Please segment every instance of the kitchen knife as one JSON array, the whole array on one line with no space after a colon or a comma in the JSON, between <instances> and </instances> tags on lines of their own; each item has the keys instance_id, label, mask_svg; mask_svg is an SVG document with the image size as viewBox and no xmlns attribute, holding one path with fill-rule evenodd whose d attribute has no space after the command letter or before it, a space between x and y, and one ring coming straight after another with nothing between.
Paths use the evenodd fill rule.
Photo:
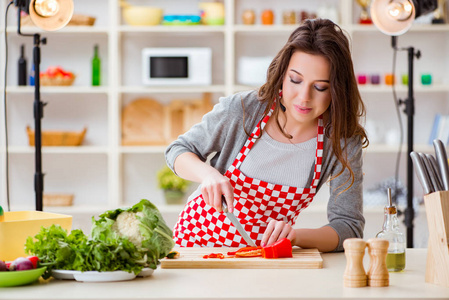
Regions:
<instances>
[{"instance_id":1,"label":"kitchen knife","mask_svg":"<svg viewBox=\"0 0 449 300\"><path fill-rule=\"evenodd\" d=\"M429 181L426 176L425 169L425 167L420 157L417 153L413 151L413 152L410 153L416 174L420 182L423 187L425 195L426 194L430 194L432 190Z\"/></svg>"},{"instance_id":2,"label":"kitchen knife","mask_svg":"<svg viewBox=\"0 0 449 300\"><path fill-rule=\"evenodd\" d=\"M447 156L444 145L441 140L434 140L433 142L434 146L437 160L439 165L439 169L442 177L441 181L443 182L444 190L448 191L449 189L449 168L448 163Z\"/></svg>"},{"instance_id":3,"label":"kitchen knife","mask_svg":"<svg viewBox=\"0 0 449 300\"><path fill-rule=\"evenodd\" d=\"M440 190L434 174L433 171L432 167L429 160L428 160L426 155L423 153L418 153L424 165L426 171L427 177L432 188L432 192L434 192Z\"/></svg>"},{"instance_id":4,"label":"kitchen knife","mask_svg":"<svg viewBox=\"0 0 449 300\"><path fill-rule=\"evenodd\" d=\"M443 191L444 189L444 187L441 180L441 176L439 172L438 165L435 159L432 155L428 154L426 154L427 159L430 164L430 169L436 181L436 191Z\"/></svg>"},{"instance_id":5,"label":"kitchen knife","mask_svg":"<svg viewBox=\"0 0 449 300\"><path fill-rule=\"evenodd\" d=\"M242 237L249 246L256 247L255 243L250 237L238 220L234 214L230 212L228 212L226 201L223 195L222 198L222 205L223 211Z\"/></svg>"}]
</instances>

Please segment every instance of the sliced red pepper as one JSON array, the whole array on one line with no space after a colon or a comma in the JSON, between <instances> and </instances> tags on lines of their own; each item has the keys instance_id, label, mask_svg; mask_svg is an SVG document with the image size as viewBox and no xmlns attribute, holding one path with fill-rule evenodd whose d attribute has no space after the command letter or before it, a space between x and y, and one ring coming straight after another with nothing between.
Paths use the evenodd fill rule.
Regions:
<instances>
[{"instance_id":1,"label":"sliced red pepper","mask_svg":"<svg viewBox=\"0 0 449 300\"><path fill-rule=\"evenodd\" d=\"M262 247L258 246L259 247L246 247L242 248L237 251L236 250L235 256L240 257L255 257L262 256Z\"/></svg>"},{"instance_id":2,"label":"sliced red pepper","mask_svg":"<svg viewBox=\"0 0 449 300\"><path fill-rule=\"evenodd\" d=\"M224 259L225 258L223 254L221 253L210 253L212 254L205 255L204 254L203 259L214 258Z\"/></svg>"},{"instance_id":3,"label":"sliced red pepper","mask_svg":"<svg viewBox=\"0 0 449 300\"><path fill-rule=\"evenodd\" d=\"M33 268L37 268L38 267L39 259L37 256L27 256L26 258L32 262L33 266Z\"/></svg>"},{"instance_id":4,"label":"sliced red pepper","mask_svg":"<svg viewBox=\"0 0 449 300\"><path fill-rule=\"evenodd\" d=\"M262 256L265 258L278 258L293 257L292 254L292 247L291 242L288 238L284 238L279 240L275 243L271 245L262 248Z\"/></svg>"}]
</instances>

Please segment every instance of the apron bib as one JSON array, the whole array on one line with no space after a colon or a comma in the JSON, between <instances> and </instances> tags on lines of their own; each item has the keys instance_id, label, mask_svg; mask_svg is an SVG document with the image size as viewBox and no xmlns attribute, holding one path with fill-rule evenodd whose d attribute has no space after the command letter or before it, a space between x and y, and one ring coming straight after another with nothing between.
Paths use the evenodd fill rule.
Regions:
<instances>
[{"instance_id":1,"label":"apron bib","mask_svg":"<svg viewBox=\"0 0 449 300\"><path fill-rule=\"evenodd\" d=\"M272 116L273 108L268 115L259 122L232 164L225 173L234 189L234 214L256 244L260 245L266 227L270 220L274 219L294 225L299 213L311 203L315 195L321 172L323 148L323 122L322 117L319 118L314 173L310 188L300 188L270 183L246 176L238 169L253 146L268 120ZM173 232L174 240L177 246L186 247L200 246L207 247L243 247L248 246L236 229L223 212L218 212L212 207L206 204L200 195L187 203L178 220Z\"/></svg>"}]
</instances>

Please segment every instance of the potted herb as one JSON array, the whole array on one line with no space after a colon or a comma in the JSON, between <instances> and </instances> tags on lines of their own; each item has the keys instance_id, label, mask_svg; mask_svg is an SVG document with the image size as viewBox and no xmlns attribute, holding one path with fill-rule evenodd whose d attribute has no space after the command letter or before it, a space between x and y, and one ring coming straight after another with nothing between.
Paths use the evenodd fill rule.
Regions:
<instances>
[{"instance_id":1,"label":"potted herb","mask_svg":"<svg viewBox=\"0 0 449 300\"><path fill-rule=\"evenodd\" d=\"M186 180L181 178L173 173L173 172L168 166L164 166L163 168L158 171L157 176L159 186L164 192L164 194L167 204L182 204L184 196L187 189L190 184L190 182Z\"/></svg>"}]
</instances>

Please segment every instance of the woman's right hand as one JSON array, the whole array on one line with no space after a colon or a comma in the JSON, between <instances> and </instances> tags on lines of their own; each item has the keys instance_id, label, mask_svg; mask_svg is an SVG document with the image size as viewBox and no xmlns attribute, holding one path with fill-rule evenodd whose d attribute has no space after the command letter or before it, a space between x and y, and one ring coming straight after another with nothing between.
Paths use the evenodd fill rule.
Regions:
<instances>
[{"instance_id":1,"label":"woman's right hand","mask_svg":"<svg viewBox=\"0 0 449 300\"><path fill-rule=\"evenodd\" d=\"M185 179L197 182L201 184L201 191L205 203L215 208L218 212L222 212L222 196L224 196L226 200L229 212L233 212L233 203L234 199L233 194L233 188L227 177L223 176L220 172L208 164L200 160L196 154L190 152L186 152L181 154L176 158L174 168L179 176Z\"/></svg>"},{"instance_id":2,"label":"woman's right hand","mask_svg":"<svg viewBox=\"0 0 449 300\"><path fill-rule=\"evenodd\" d=\"M205 178L201 183L201 191L203 199L205 203L215 208L218 212L222 212L222 195L225 198L229 212L233 212L233 203L234 199L233 194L233 188L228 179L216 170L214 168Z\"/></svg>"}]
</instances>

